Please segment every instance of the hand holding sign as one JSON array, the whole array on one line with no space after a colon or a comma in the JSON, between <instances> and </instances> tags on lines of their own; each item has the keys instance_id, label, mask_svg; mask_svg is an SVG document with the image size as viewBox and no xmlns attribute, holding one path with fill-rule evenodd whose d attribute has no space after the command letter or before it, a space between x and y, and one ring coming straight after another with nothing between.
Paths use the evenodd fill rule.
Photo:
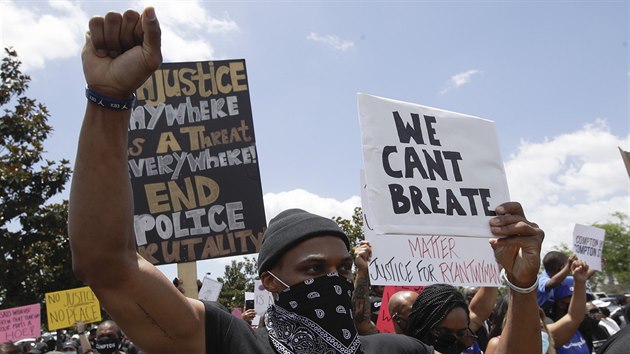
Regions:
<instances>
[{"instance_id":1,"label":"hand holding sign","mask_svg":"<svg viewBox=\"0 0 630 354\"><path fill-rule=\"evenodd\" d=\"M507 236L500 238L490 240L497 262L506 270L509 280L514 284L521 287L528 287L536 281L538 272L540 265L540 255L542 242L544 238L544 232L539 228L537 224L531 222L526 219L521 205L515 201L502 204L496 208L496 214L498 215L490 220L491 231L496 236Z\"/></svg>"}]
</instances>

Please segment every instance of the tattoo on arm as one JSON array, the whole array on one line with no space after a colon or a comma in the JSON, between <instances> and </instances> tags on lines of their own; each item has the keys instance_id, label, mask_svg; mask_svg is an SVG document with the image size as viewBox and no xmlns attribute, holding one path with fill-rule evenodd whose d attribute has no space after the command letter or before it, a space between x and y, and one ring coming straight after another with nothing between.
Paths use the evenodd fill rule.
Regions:
<instances>
[{"instance_id":1,"label":"tattoo on arm","mask_svg":"<svg viewBox=\"0 0 630 354\"><path fill-rule=\"evenodd\" d=\"M151 316L141 305L137 303L137 306L144 312L145 316L146 320L147 319L154 325L163 333L164 337L171 339L175 339L152 317Z\"/></svg>"},{"instance_id":2,"label":"tattoo on arm","mask_svg":"<svg viewBox=\"0 0 630 354\"><path fill-rule=\"evenodd\" d=\"M374 323L371 322L371 309L369 297L369 276L362 276L358 274L355 280L355 289L353 293L352 302L354 313L354 321L360 334L365 335L379 333Z\"/></svg>"}]
</instances>

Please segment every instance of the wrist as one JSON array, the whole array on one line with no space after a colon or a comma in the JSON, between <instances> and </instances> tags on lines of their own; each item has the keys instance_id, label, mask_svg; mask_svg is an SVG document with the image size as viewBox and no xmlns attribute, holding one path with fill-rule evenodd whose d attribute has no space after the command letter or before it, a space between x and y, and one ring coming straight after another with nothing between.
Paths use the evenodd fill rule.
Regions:
<instances>
[{"instance_id":1,"label":"wrist","mask_svg":"<svg viewBox=\"0 0 630 354\"><path fill-rule=\"evenodd\" d=\"M87 98L89 102L101 108L117 111L127 111L132 109L135 103L136 98L135 93L131 93L131 97L127 96L126 98L118 98L121 96L119 93L114 97L104 94L93 89L86 85L85 93Z\"/></svg>"},{"instance_id":2,"label":"wrist","mask_svg":"<svg viewBox=\"0 0 630 354\"><path fill-rule=\"evenodd\" d=\"M109 86L100 85L96 85L86 84L86 89L96 92L102 95L116 99L123 100L127 100L132 98L135 94L135 90L128 91L116 89Z\"/></svg>"}]
</instances>

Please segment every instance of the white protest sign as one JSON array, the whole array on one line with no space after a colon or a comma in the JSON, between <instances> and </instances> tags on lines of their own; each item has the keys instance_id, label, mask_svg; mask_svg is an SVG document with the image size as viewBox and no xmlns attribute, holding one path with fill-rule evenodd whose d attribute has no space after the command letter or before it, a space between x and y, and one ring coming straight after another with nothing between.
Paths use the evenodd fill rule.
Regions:
<instances>
[{"instance_id":1,"label":"white protest sign","mask_svg":"<svg viewBox=\"0 0 630 354\"><path fill-rule=\"evenodd\" d=\"M263 285L261 280L254 280L254 308L257 314L257 315L261 315L266 312L269 305L274 303L274 301L272 293L266 290Z\"/></svg>"},{"instance_id":2,"label":"white protest sign","mask_svg":"<svg viewBox=\"0 0 630 354\"><path fill-rule=\"evenodd\" d=\"M496 206L509 200L508 188L494 123L488 120L409 103L358 93L358 106L360 119L364 166L371 223L377 234L398 234L449 235L484 237L492 237L488 223Z\"/></svg>"},{"instance_id":3,"label":"white protest sign","mask_svg":"<svg viewBox=\"0 0 630 354\"><path fill-rule=\"evenodd\" d=\"M215 302L218 300L223 284L217 281L206 276L203 280L201 289L199 290L198 299L208 301Z\"/></svg>"},{"instance_id":4,"label":"white protest sign","mask_svg":"<svg viewBox=\"0 0 630 354\"><path fill-rule=\"evenodd\" d=\"M602 266L601 262L605 236L605 230L597 227L576 224L573 233L573 251L580 260L586 261L590 268L598 271L602 271Z\"/></svg>"},{"instance_id":5,"label":"white protest sign","mask_svg":"<svg viewBox=\"0 0 630 354\"><path fill-rule=\"evenodd\" d=\"M420 236L402 235L386 236L378 235L372 237L368 240L372 246L373 255L369 264L370 284L375 285L427 285L439 283L445 283L457 286L488 286L495 287L500 285L499 267L495 260L493 251L486 238L459 237L441 236Z\"/></svg>"}]
</instances>

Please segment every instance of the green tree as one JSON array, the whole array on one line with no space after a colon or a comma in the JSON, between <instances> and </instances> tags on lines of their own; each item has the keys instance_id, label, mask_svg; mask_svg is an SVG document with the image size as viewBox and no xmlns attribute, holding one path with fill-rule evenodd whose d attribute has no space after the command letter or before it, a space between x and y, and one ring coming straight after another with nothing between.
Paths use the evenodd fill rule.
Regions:
<instances>
[{"instance_id":1,"label":"green tree","mask_svg":"<svg viewBox=\"0 0 630 354\"><path fill-rule=\"evenodd\" d=\"M361 207L355 207L351 220L345 219L341 217L337 216L332 218L346 234L350 241L350 245L352 246L356 245L360 241L365 239L363 232L363 216Z\"/></svg>"},{"instance_id":2,"label":"green tree","mask_svg":"<svg viewBox=\"0 0 630 354\"><path fill-rule=\"evenodd\" d=\"M45 293L80 286L80 282L75 279L71 267L71 258L67 233L67 202L49 203L50 198L61 192L71 173L68 160L53 162L43 158L43 144L53 129L47 122L49 115L47 108L43 104L24 96L31 78L20 71L20 62L15 51L6 48L2 61L1 68L0 104L3 108L0 125L0 308L7 308L35 303L43 303ZM44 325L46 323L43 310Z\"/></svg>"},{"instance_id":3,"label":"green tree","mask_svg":"<svg viewBox=\"0 0 630 354\"><path fill-rule=\"evenodd\" d=\"M253 258L244 257L244 261L240 261L232 260L231 265L226 265L223 277L219 277L217 280L223 284L223 285L218 302L229 308L244 308L244 292L254 292L254 281L257 277L257 260Z\"/></svg>"},{"instance_id":4,"label":"green tree","mask_svg":"<svg viewBox=\"0 0 630 354\"><path fill-rule=\"evenodd\" d=\"M603 250L603 255L606 261L604 268L604 272L607 279L606 283L611 284L615 278L623 290L627 291L630 290L630 221L628 215L621 212L616 212L611 215L617 220L615 222L611 222L600 224L593 224L593 226L606 230L605 239Z\"/></svg>"}]
</instances>

